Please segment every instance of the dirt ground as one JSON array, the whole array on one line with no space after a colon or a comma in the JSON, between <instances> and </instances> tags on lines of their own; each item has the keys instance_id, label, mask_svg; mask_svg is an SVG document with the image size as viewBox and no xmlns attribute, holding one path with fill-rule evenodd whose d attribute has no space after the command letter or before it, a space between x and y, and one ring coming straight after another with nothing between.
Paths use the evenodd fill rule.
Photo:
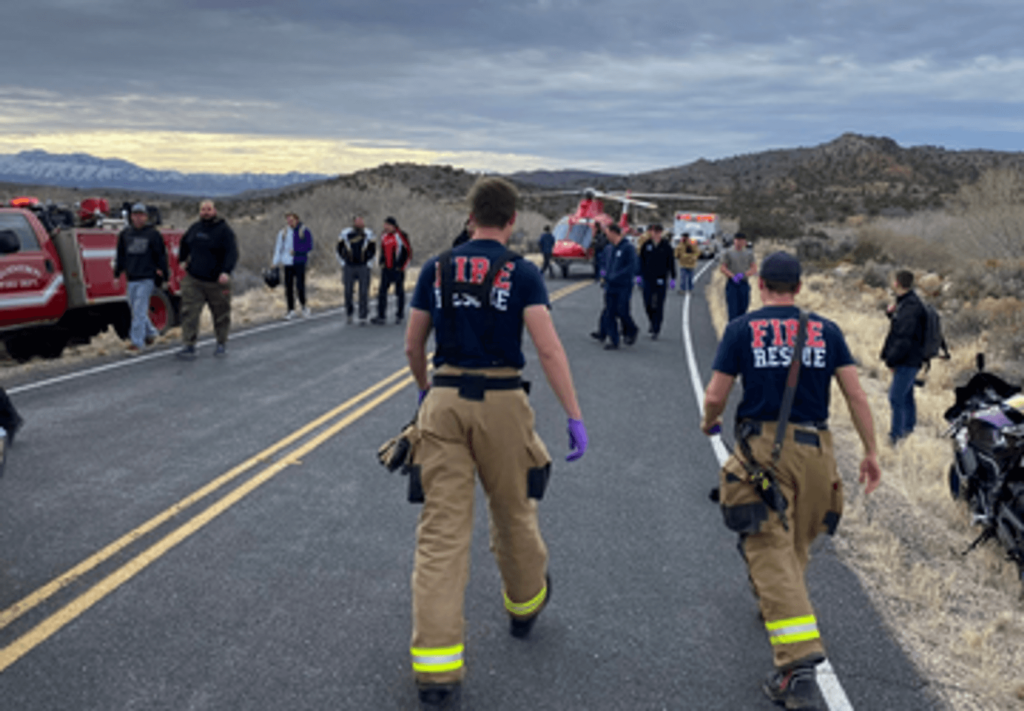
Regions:
<instances>
[{"instance_id":1,"label":"dirt ground","mask_svg":"<svg viewBox=\"0 0 1024 711\"><path fill-rule=\"evenodd\" d=\"M1015 565L1009 562L994 542L965 556L961 554L976 536L965 507L951 500L946 478L952 455L951 441L941 435L947 427L941 413L953 403L953 384L963 384L971 371L974 353L985 349L984 337L973 343L953 344L954 359L934 362L925 386L915 391L919 423L913 435L895 450L885 443L890 413L887 397L889 373L877 356L889 326L883 310L888 298L885 290L866 287L851 266L806 276L796 303L838 323L859 366L861 384L870 398L884 483L868 498L857 480L862 447L837 386L833 386L831 426L846 490L846 509L835 542L839 555L856 572L898 642L937 694L952 710L1019 711L1024 708L1024 591ZM706 290L716 328L720 334L726 321L723 275L717 273ZM751 311L761 305L756 285L751 300Z\"/></svg>"}]
</instances>

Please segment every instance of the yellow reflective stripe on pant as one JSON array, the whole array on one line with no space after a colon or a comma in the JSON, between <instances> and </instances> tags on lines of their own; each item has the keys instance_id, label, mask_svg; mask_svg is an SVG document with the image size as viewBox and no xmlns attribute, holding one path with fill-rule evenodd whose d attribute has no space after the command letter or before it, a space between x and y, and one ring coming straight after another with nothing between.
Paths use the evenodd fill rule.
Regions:
<instances>
[{"instance_id":1,"label":"yellow reflective stripe on pant","mask_svg":"<svg viewBox=\"0 0 1024 711\"><path fill-rule=\"evenodd\" d=\"M799 643L820 638L815 616L810 615L780 620L766 623L766 628L769 634L772 645Z\"/></svg>"},{"instance_id":2,"label":"yellow reflective stripe on pant","mask_svg":"<svg viewBox=\"0 0 1024 711\"><path fill-rule=\"evenodd\" d=\"M463 667L463 659L464 645L460 644L455 646L439 648L411 648L412 663L414 671L426 673L437 673L455 670Z\"/></svg>"},{"instance_id":3,"label":"yellow reflective stripe on pant","mask_svg":"<svg viewBox=\"0 0 1024 711\"><path fill-rule=\"evenodd\" d=\"M539 593L532 599L524 603L515 603L509 598L507 594L503 593L505 605L506 609L514 615L521 617L528 617L537 611L543 603L546 597L547 591L546 584Z\"/></svg>"}]
</instances>

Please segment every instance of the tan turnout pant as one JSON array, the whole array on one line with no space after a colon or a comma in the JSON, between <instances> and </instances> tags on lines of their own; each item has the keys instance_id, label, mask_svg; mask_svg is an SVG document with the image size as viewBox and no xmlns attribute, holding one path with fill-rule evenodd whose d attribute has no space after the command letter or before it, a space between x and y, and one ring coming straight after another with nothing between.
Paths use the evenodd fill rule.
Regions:
<instances>
[{"instance_id":1,"label":"tan turnout pant","mask_svg":"<svg viewBox=\"0 0 1024 711\"><path fill-rule=\"evenodd\" d=\"M785 668L805 658L825 653L813 608L805 584L805 572L810 556L810 545L820 533L833 531L842 512L842 483L837 471L830 432L789 425L776 471L779 484L788 503L786 514L788 530L783 527L780 517L773 511L761 522L747 521L746 526L757 530L740 531L741 545L772 647L776 667ZM738 448L721 470L721 503L724 511L739 512L761 501L737 456L742 456ZM755 461L770 464L777 423L761 423L762 433L748 438Z\"/></svg>"},{"instance_id":2,"label":"tan turnout pant","mask_svg":"<svg viewBox=\"0 0 1024 711\"><path fill-rule=\"evenodd\" d=\"M505 606L509 613L525 619L536 614L546 597L547 550L539 529L536 501L527 497L527 471L550 463L546 448L534 430L534 414L522 389L486 392L482 401L463 399L456 388L433 387L424 401L418 415L420 438L411 457L420 468L425 499L420 516L412 580L413 622L411 649L414 675L420 683L448 683L461 680L464 674L464 593L468 581L476 470L487 498L490 516L490 546L501 573ZM479 369L471 372L490 377L511 377L519 374L513 369ZM456 375L465 371L442 365L438 375Z\"/></svg>"}]
</instances>

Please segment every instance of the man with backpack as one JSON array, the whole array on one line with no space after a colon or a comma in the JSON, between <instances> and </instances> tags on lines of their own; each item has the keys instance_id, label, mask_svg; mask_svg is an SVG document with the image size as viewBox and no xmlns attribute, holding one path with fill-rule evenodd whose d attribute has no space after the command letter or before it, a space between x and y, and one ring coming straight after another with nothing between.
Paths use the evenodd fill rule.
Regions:
<instances>
[{"instance_id":1,"label":"man with backpack","mask_svg":"<svg viewBox=\"0 0 1024 711\"><path fill-rule=\"evenodd\" d=\"M897 301L888 308L887 314L890 319L890 329L880 354L892 374L889 397L892 412L889 442L894 446L913 431L916 423L916 408L913 391L916 375L927 359L925 348L929 317L926 307L913 289L913 273L907 270L896 271L893 287Z\"/></svg>"}]
</instances>

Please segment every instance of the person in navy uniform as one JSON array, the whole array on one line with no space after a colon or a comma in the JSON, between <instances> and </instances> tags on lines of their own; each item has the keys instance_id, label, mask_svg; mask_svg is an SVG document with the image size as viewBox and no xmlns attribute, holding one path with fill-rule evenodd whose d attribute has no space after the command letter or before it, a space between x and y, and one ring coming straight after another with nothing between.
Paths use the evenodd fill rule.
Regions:
<instances>
[{"instance_id":1,"label":"person in navy uniform","mask_svg":"<svg viewBox=\"0 0 1024 711\"><path fill-rule=\"evenodd\" d=\"M871 493L881 481L872 415L844 336L836 324L813 313L808 314L799 376L781 450L773 457L775 437L790 365L797 342L801 312L794 301L801 288L799 260L783 251L766 256L761 266L759 284L763 308L729 321L714 360L712 377L705 394L702 431L709 436L721 430L721 417L735 378L741 377L743 396L736 412L736 450L721 469L719 495L725 525L740 535L740 547L772 646L775 668L761 686L770 699L788 709L826 710L816 679L816 668L826 657L805 581L810 545L820 533L833 534L842 512L842 481L838 474L828 425L831 379L836 377L865 450L860 465L860 481L866 484L865 493ZM770 469L787 506L770 508L755 486L757 467Z\"/></svg>"},{"instance_id":2,"label":"person in navy uniform","mask_svg":"<svg viewBox=\"0 0 1024 711\"><path fill-rule=\"evenodd\" d=\"M603 332L610 341L604 346L606 350L614 350L619 348L619 323L621 323L623 341L628 345L632 345L636 340L638 329L630 314L630 301L633 289L633 282L638 267L635 249L629 241L624 239L620 227L614 223L607 227L608 244L605 260L605 310L603 314Z\"/></svg>"},{"instance_id":3,"label":"person in navy uniform","mask_svg":"<svg viewBox=\"0 0 1024 711\"><path fill-rule=\"evenodd\" d=\"M502 599L513 638L525 639L552 595L547 548L539 529L537 500L542 498L550 469L550 455L534 428L534 418L520 374L525 362L521 339L525 328L534 344L540 365L567 417L571 462L582 457L588 444L566 354L552 322L544 280L536 266L506 248L516 219L517 193L509 182L495 177L479 179L469 198L476 230L469 242L428 261L421 270L413 296L406 338L406 354L421 395L417 419L418 441L410 451L411 465L420 474L423 507L419 520L412 581L413 627L410 654L422 709L450 709L457 702L464 673L464 598L469 572L476 471L487 498L491 524L491 546L502 577ZM428 381L427 340L432 330L435 337L434 376Z\"/></svg>"},{"instance_id":4,"label":"person in navy uniform","mask_svg":"<svg viewBox=\"0 0 1024 711\"><path fill-rule=\"evenodd\" d=\"M649 332L655 341L660 333L664 312L664 305L668 288L675 289L676 270L674 254L670 243L662 239L663 227L656 223L648 229L649 239L645 240L639 254L640 268L645 309L649 322Z\"/></svg>"}]
</instances>

